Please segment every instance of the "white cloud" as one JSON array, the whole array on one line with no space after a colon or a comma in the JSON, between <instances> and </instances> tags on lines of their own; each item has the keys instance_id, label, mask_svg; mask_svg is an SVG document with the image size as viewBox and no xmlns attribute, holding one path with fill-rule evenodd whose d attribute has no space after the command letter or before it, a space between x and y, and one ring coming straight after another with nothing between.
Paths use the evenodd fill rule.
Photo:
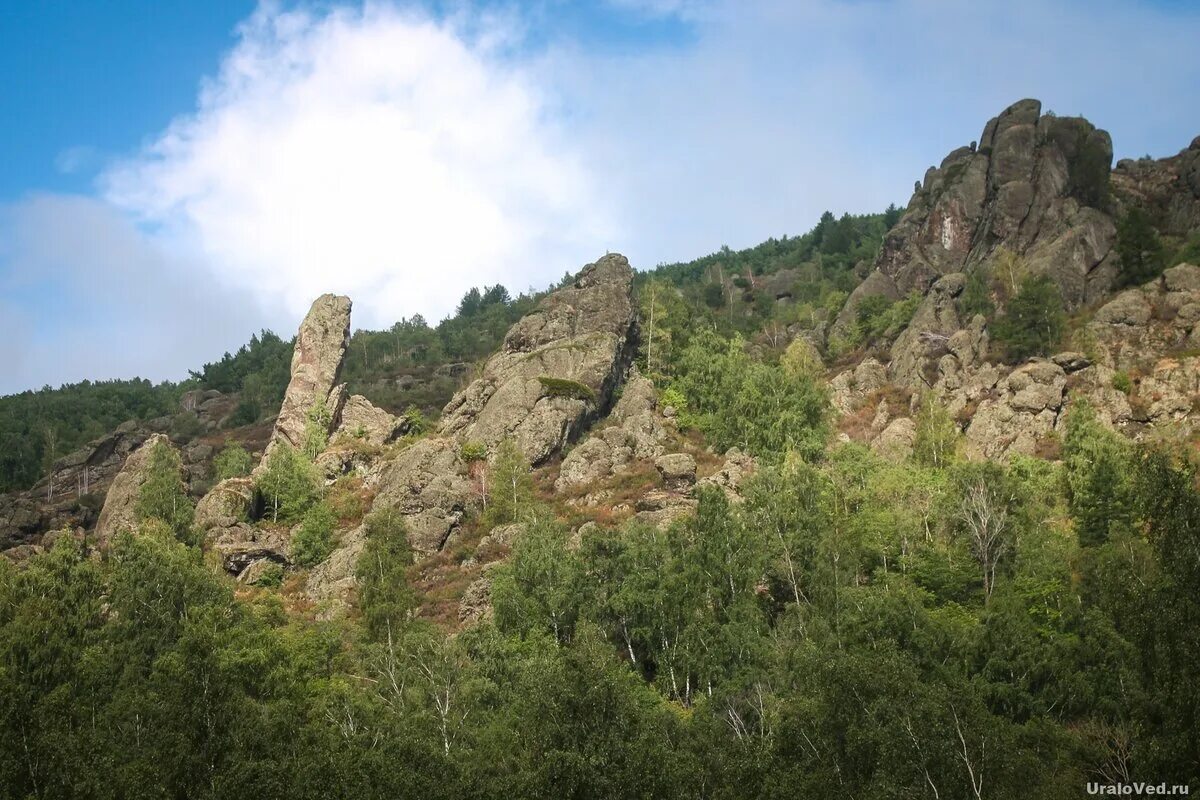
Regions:
<instances>
[{"instance_id":1,"label":"white cloud","mask_svg":"<svg viewBox=\"0 0 1200 800\"><path fill-rule=\"evenodd\" d=\"M263 8L242 26L240 42L224 61L219 75L203 88L196 113L179 119L143 152L109 172L105 181L106 197L150 225L174 248L193 251L227 284L260 294L281 295L291 312L304 311L314 296L326 291L348 292L355 302L357 326L389 325L401 316L419 312L435 317L450 310L468 286L499 281L516 290L546 283L600 255L615 233L604 196L584 161L552 122L553 98L499 50L512 42L496 17L470 41L465 28L380 4L361 10L338 9L324 16Z\"/></svg>"},{"instance_id":2,"label":"white cloud","mask_svg":"<svg viewBox=\"0 0 1200 800\"><path fill-rule=\"evenodd\" d=\"M187 370L219 357L225 349L235 349L261 326L288 319L277 307L215 285L204 271L158 249L109 205L83 196L36 195L14 204L0 206L0 357L0 394L79 380L142 377L154 380L185 378Z\"/></svg>"}]
</instances>

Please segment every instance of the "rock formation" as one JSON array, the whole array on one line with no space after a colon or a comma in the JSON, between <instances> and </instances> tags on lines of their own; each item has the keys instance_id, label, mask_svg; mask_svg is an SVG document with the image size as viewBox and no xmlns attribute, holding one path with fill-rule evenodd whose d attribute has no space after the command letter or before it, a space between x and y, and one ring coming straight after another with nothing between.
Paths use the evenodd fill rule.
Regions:
<instances>
[{"instance_id":1,"label":"rock formation","mask_svg":"<svg viewBox=\"0 0 1200 800\"><path fill-rule=\"evenodd\" d=\"M594 416L606 410L631 361L636 337L636 319L632 296L632 271L625 256L610 254L585 267L573 283L546 296L536 309L511 327L499 352L488 360L481 375L451 400L444 410L440 433L463 442L472 441L491 447L511 436L532 465L540 464L562 449Z\"/></svg>"},{"instance_id":2,"label":"rock formation","mask_svg":"<svg viewBox=\"0 0 1200 800\"><path fill-rule=\"evenodd\" d=\"M607 410L628 369L636 339L636 314L632 299L632 271L625 257L612 253L585 267L573 283L546 295L536 309L511 326L500 352L489 359L480 376L452 398L444 410L438 437L419 441L397 455L381 474L374 507L395 508L405 515L412 547L421 553L442 548L479 494L460 452L465 443L479 443L490 449L510 436L531 464L539 464L558 454L595 416Z\"/></svg>"},{"instance_id":3,"label":"rock formation","mask_svg":"<svg viewBox=\"0 0 1200 800\"><path fill-rule=\"evenodd\" d=\"M282 441L297 449L303 448L310 413L316 405L324 401L329 417L329 424L325 434L331 433L342 409L344 389L338 382L346 350L349 344L351 303L348 297L326 294L317 298L301 324L297 335L291 366L291 376L266 455Z\"/></svg>"},{"instance_id":4,"label":"rock formation","mask_svg":"<svg viewBox=\"0 0 1200 800\"><path fill-rule=\"evenodd\" d=\"M1109 135L1084 119L1043 115L1038 100L1021 100L987 123L977 147L962 147L949 154L936 169L931 167L909 201L905 214L887 236L874 268L883 276L868 278L852 293L848 308L870 294L903 295L914 289L923 292L943 275L970 271L992 258L1001 247L1024 257L1033 273L1051 276L1071 309L1100 298L1111 288L1117 270L1112 249L1116 224L1105 209L1112 147Z\"/></svg>"}]
</instances>

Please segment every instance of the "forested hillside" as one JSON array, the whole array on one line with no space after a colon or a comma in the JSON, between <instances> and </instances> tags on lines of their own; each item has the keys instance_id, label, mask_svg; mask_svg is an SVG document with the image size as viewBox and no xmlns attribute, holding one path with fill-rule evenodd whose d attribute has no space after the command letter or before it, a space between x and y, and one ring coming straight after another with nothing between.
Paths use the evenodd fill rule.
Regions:
<instances>
[{"instance_id":1,"label":"forested hillside","mask_svg":"<svg viewBox=\"0 0 1200 800\"><path fill-rule=\"evenodd\" d=\"M1200 140L1169 159L1112 162L1109 136L1083 119L1059 117L1024 99L988 122L981 137L928 171L905 208L867 216L825 214L809 233L642 271L609 252L542 293L514 298L500 285L467 291L454 315L432 328L417 316L383 331L353 331L351 297L318 296L291 341L266 331L180 385L100 384L5 398L15 440L36 439L11 462L15 482L50 468L31 491L0 497L0 796L19 797L281 797L1080 798L1088 783L1200 787L1200 474L1200 266L1191 263L1200 231ZM50 465L36 440L54 404L74 436L127 412L139 420ZM114 400L82 414L106 390Z\"/></svg>"}]
</instances>

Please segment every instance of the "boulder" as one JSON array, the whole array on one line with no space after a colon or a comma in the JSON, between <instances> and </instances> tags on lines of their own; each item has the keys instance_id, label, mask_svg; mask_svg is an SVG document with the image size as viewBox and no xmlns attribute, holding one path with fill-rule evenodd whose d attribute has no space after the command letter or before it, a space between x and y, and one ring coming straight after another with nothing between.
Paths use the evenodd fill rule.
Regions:
<instances>
[{"instance_id":1,"label":"boulder","mask_svg":"<svg viewBox=\"0 0 1200 800\"><path fill-rule=\"evenodd\" d=\"M216 553L224 569L233 576L239 577L253 564L264 560L287 567L289 560L289 549L290 533L285 530L257 528L245 523L239 523L230 527L212 530L207 541L209 548Z\"/></svg>"},{"instance_id":2,"label":"boulder","mask_svg":"<svg viewBox=\"0 0 1200 800\"><path fill-rule=\"evenodd\" d=\"M911 456L916 436L916 424L911 418L901 417L891 421L871 443L871 448L881 455L898 460L902 460Z\"/></svg>"},{"instance_id":3,"label":"boulder","mask_svg":"<svg viewBox=\"0 0 1200 800\"><path fill-rule=\"evenodd\" d=\"M451 439L435 438L418 441L398 455L383 471L372 508L394 508L405 516L410 544L415 551L422 553L434 552L441 548L451 533L461 522L473 500L475 491L468 473L467 466L460 457L458 443Z\"/></svg>"},{"instance_id":4,"label":"boulder","mask_svg":"<svg viewBox=\"0 0 1200 800\"><path fill-rule=\"evenodd\" d=\"M697 466L695 460L691 455L684 453L673 453L659 456L654 463L666 486L672 489L686 489L696 482L696 474Z\"/></svg>"},{"instance_id":5,"label":"boulder","mask_svg":"<svg viewBox=\"0 0 1200 800\"><path fill-rule=\"evenodd\" d=\"M966 431L966 450L969 457L1004 458L1014 454L1034 455L1040 442L1054 431L1065 402L1066 378L1064 370L1052 361L1037 359L1017 368L999 385L997 395L981 402Z\"/></svg>"},{"instance_id":6,"label":"boulder","mask_svg":"<svg viewBox=\"0 0 1200 800\"><path fill-rule=\"evenodd\" d=\"M197 504L195 512L194 523L199 530L206 532L216 529L230 528L249 519L252 513L255 496L254 481L246 477L237 477L223 480L214 486Z\"/></svg>"},{"instance_id":7,"label":"boulder","mask_svg":"<svg viewBox=\"0 0 1200 800\"><path fill-rule=\"evenodd\" d=\"M342 406L335 433L351 439L359 440L369 444L379 446L391 443L408 431L408 420L391 414L374 406L362 395L350 395Z\"/></svg>"},{"instance_id":8,"label":"boulder","mask_svg":"<svg viewBox=\"0 0 1200 800\"><path fill-rule=\"evenodd\" d=\"M311 569L304 592L315 601L335 601L346 602L357 585L357 580L355 574L359 558L365 546L366 538L364 529L361 525L344 535L329 557Z\"/></svg>"}]
</instances>

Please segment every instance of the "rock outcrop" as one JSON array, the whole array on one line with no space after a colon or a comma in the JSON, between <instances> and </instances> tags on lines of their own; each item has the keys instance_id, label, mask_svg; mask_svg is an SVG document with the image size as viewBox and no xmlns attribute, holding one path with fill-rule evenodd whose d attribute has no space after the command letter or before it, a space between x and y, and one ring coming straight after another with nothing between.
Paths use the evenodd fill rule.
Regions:
<instances>
[{"instance_id":1,"label":"rock outcrop","mask_svg":"<svg viewBox=\"0 0 1200 800\"><path fill-rule=\"evenodd\" d=\"M931 167L909 201L905 214L887 236L874 268L893 283L874 278L872 285L885 287L875 293L924 291L941 276L975 270L1003 248L1024 257L1032 273L1051 276L1071 309L1102 298L1111 289L1117 268L1113 245L1116 225L1105 208L1112 149L1110 136L1084 119L1043 114L1037 100L1021 100L987 123L977 146L962 147L949 154L936 169Z\"/></svg>"},{"instance_id":2,"label":"rock outcrop","mask_svg":"<svg viewBox=\"0 0 1200 800\"><path fill-rule=\"evenodd\" d=\"M349 344L351 303L348 297L325 294L316 299L299 328L291 364L291 376L265 457L281 442L297 449L303 448L310 412L323 401L329 416L328 435L341 415L344 390L338 383L346 350Z\"/></svg>"},{"instance_id":3,"label":"rock outcrop","mask_svg":"<svg viewBox=\"0 0 1200 800\"><path fill-rule=\"evenodd\" d=\"M607 426L593 433L564 457L555 486L560 491L602 480L627 469L632 461L653 459L663 454L667 433L661 417L656 413L657 399L653 383L639 373L636 367L632 367L620 398L609 415Z\"/></svg>"},{"instance_id":4,"label":"rock outcrop","mask_svg":"<svg viewBox=\"0 0 1200 800\"><path fill-rule=\"evenodd\" d=\"M137 526L136 507L139 497L139 491L147 477L151 451L158 445L172 447L166 435L156 434L151 436L129 455L109 488L95 527L95 535L100 542L106 543L119 532L135 530Z\"/></svg>"},{"instance_id":5,"label":"rock outcrop","mask_svg":"<svg viewBox=\"0 0 1200 800\"><path fill-rule=\"evenodd\" d=\"M623 256L612 253L585 267L573 283L546 296L534 310L511 327L499 352L488 360L481 375L455 396L444 410L440 434L462 441L478 442L490 448L511 436L532 465L540 464L561 450L595 416L607 410L631 360L636 339L636 316L632 296L632 268Z\"/></svg>"},{"instance_id":6,"label":"rock outcrop","mask_svg":"<svg viewBox=\"0 0 1200 800\"><path fill-rule=\"evenodd\" d=\"M1124 159L1118 162L1112 174L1112 183L1117 197L1124 205L1136 205L1147 210L1152 218L1161 226L1164 233L1176 236L1185 236L1200 227L1200 136L1196 136L1188 147L1175 156L1161 159Z\"/></svg>"},{"instance_id":7,"label":"rock outcrop","mask_svg":"<svg viewBox=\"0 0 1200 800\"><path fill-rule=\"evenodd\" d=\"M609 410L613 397L629 369L636 340L636 313L632 298L632 271L625 257L612 253L585 267L573 283L551 293L507 332L501 351L488 360L481 375L453 398L444 409L438 437L421 440L397 455L381 474L373 507L398 509L406 518L411 546L420 553L442 549L479 495L479 488L460 452L464 444L482 444L491 452L502 441L510 437L535 466L558 454L594 417Z\"/></svg>"},{"instance_id":8,"label":"rock outcrop","mask_svg":"<svg viewBox=\"0 0 1200 800\"><path fill-rule=\"evenodd\" d=\"M398 417L374 406L366 398L359 395L351 395L342 406L336 424L335 434L363 441L372 445L384 445L392 442L409 431L409 421L402 417Z\"/></svg>"}]
</instances>

